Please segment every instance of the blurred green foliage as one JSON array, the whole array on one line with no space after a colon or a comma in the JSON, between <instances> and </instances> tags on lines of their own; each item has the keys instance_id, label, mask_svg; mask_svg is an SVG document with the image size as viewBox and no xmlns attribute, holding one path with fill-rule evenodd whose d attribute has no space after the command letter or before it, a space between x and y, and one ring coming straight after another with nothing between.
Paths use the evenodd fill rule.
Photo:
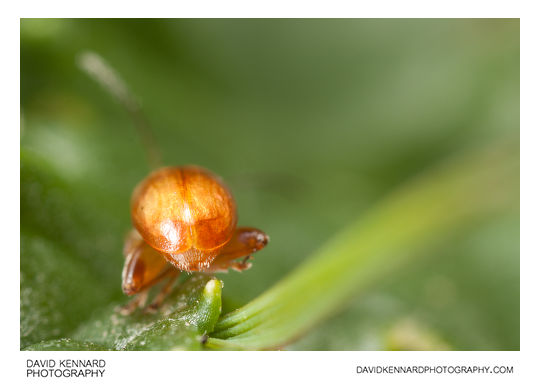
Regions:
<instances>
[{"instance_id":1,"label":"blurred green foliage","mask_svg":"<svg viewBox=\"0 0 540 384\"><path fill-rule=\"evenodd\" d=\"M21 348L48 340L85 335L90 321L125 299L120 289L123 239L130 227L129 200L133 187L149 172L142 145L123 109L76 66L75 57L84 50L94 50L106 58L128 83L149 118L166 164L199 164L223 176L237 199L241 225L253 225L266 231L272 239L268 247L255 256L253 268L247 272L222 274L224 313L247 302L273 285L325 242L402 183L454 153L501 138L519 138L519 22L515 20L54 20L22 19L21 32ZM515 208L468 227L467 231L376 283L346 307L287 348L294 349L519 349L519 212ZM95 347L110 341L82 337Z\"/></svg>"}]
</instances>

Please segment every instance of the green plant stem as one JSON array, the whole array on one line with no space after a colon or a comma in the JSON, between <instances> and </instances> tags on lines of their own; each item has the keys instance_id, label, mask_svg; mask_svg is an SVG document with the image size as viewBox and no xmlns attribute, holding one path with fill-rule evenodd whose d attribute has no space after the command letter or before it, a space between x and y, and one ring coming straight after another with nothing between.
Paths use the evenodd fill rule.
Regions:
<instances>
[{"instance_id":1,"label":"green plant stem","mask_svg":"<svg viewBox=\"0 0 540 384\"><path fill-rule=\"evenodd\" d=\"M474 222L519 202L519 145L515 142L493 145L489 148L461 154L417 177L382 200L353 224L338 234L290 275L245 306L223 316L217 324L206 346L224 349L266 349L280 347L295 338L339 308L349 297L359 295L365 287L393 269L414 258L425 248L459 230L467 229Z\"/></svg>"}]
</instances>

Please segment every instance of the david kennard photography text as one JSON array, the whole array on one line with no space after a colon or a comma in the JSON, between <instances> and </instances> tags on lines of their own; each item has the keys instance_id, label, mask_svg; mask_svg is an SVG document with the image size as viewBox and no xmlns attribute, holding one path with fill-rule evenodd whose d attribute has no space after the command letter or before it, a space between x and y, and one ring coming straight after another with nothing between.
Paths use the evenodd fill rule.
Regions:
<instances>
[{"instance_id":1,"label":"david kennard photography text","mask_svg":"<svg viewBox=\"0 0 540 384\"><path fill-rule=\"evenodd\" d=\"M37 360L27 359L27 377L104 377L106 361L102 359L85 360L73 359L62 359L56 360L52 359L42 360Z\"/></svg>"}]
</instances>

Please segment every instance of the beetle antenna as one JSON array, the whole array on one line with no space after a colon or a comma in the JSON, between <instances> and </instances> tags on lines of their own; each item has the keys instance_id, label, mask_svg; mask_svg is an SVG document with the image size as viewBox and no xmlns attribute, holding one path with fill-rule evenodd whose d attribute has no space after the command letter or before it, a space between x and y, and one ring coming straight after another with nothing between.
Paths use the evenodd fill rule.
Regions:
<instances>
[{"instance_id":1,"label":"beetle antenna","mask_svg":"<svg viewBox=\"0 0 540 384\"><path fill-rule=\"evenodd\" d=\"M160 166L161 162L161 156L159 151L152 131L139 103L130 91L125 83L114 69L97 53L90 51L86 51L79 55L78 60L79 67L104 88L127 110L143 142L148 160L152 167L156 168Z\"/></svg>"}]
</instances>

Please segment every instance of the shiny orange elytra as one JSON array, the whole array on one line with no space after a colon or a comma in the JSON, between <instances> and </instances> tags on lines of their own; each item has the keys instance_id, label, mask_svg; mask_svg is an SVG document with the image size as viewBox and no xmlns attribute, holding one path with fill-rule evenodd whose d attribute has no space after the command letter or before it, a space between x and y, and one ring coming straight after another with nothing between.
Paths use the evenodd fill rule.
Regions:
<instances>
[{"instance_id":1,"label":"shiny orange elytra","mask_svg":"<svg viewBox=\"0 0 540 384\"><path fill-rule=\"evenodd\" d=\"M123 272L123 291L129 295L143 292L166 277L171 278L152 305L156 307L168 292L169 287L180 271L221 272L231 269L241 271L251 266L247 262L251 254L263 248L268 243L268 237L263 231L249 227L237 227L236 203L231 193L222 180L206 169L196 166L162 167L152 173L135 188L131 202L131 217L135 228L126 241L124 252L126 259Z\"/></svg>"},{"instance_id":2,"label":"shiny orange elytra","mask_svg":"<svg viewBox=\"0 0 540 384\"><path fill-rule=\"evenodd\" d=\"M133 224L145 241L152 247L168 256L168 260L180 269L187 270L198 270L207 268L213 259L233 236L237 221L235 201L227 188L215 175L199 167L189 166L185 167L166 167L154 172L139 184L132 195L131 212Z\"/></svg>"}]
</instances>

